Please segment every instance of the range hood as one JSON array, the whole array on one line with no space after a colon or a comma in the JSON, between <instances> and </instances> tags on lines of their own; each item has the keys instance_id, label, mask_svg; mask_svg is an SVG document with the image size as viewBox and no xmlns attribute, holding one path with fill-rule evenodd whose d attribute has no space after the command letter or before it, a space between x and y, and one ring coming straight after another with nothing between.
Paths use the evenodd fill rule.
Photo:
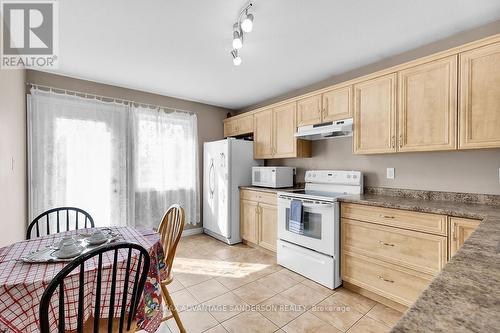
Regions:
<instances>
[{"instance_id":1,"label":"range hood","mask_svg":"<svg viewBox=\"0 0 500 333\"><path fill-rule=\"evenodd\" d=\"M347 119L320 124L314 125L309 125L298 127L294 137L307 140L317 140L334 138L347 137L352 136L352 131L353 121L352 117Z\"/></svg>"}]
</instances>

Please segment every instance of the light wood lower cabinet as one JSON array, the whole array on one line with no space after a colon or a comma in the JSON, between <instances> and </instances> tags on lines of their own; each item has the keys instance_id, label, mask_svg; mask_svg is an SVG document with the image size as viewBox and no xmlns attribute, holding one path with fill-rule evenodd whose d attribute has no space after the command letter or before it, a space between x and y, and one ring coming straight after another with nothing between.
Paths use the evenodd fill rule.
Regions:
<instances>
[{"instance_id":1,"label":"light wood lower cabinet","mask_svg":"<svg viewBox=\"0 0 500 333\"><path fill-rule=\"evenodd\" d=\"M435 275L441 270L448 260L447 216L356 204L342 203L341 208L341 238L342 268L341 272L343 280L351 284L364 289L386 300L386 305L393 306L393 302L406 306L411 305L425 288Z\"/></svg>"},{"instance_id":2,"label":"light wood lower cabinet","mask_svg":"<svg viewBox=\"0 0 500 333\"><path fill-rule=\"evenodd\" d=\"M342 252L342 276L343 280L373 292L390 300L404 305L409 306L414 302L431 281L433 277L432 275L423 273L369 257L346 251Z\"/></svg>"},{"instance_id":3,"label":"light wood lower cabinet","mask_svg":"<svg viewBox=\"0 0 500 333\"><path fill-rule=\"evenodd\" d=\"M447 237L408 230L346 219L343 219L342 227L343 231L342 243L345 250L352 252L356 252L369 256L394 264L431 274L436 274L442 269L447 260Z\"/></svg>"},{"instance_id":4,"label":"light wood lower cabinet","mask_svg":"<svg viewBox=\"0 0 500 333\"><path fill-rule=\"evenodd\" d=\"M258 203L252 201L240 199L240 226L241 238L253 243L258 243L258 238Z\"/></svg>"},{"instance_id":5,"label":"light wood lower cabinet","mask_svg":"<svg viewBox=\"0 0 500 333\"><path fill-rule=\"evenodd\" d=\"M451 258L458 250L477 227L481 221L476 220L460 218L450 217L450 223L449 228L450 232L449 241L449 257Z\"/></svg>"},{"instance_id":6,"label":"light wood lower cabinet","mask_svg":"<svg viewBox=\"0 0 500 333\"><path fill-rule=\"evenodd\" d=\"M259 203L259 218L258 225L259 231L258 244L263 247L269 250L276 252L277 246L277 209L276 205L271 205L263 203Z\"/></svg>"},{"instance_id":7,"label":"light wood lower cabinet","mask_svg":"<svg viewBox=\"0 0 500 333\"><path fill-rule=\"evenodd\" d=\"M241 236L243 240L260 246L268 250L276 252L277 242L277 202L276 195L271 193L267 193L251 190L240 190L240 222Z\"/></svg>"}]
</instances>

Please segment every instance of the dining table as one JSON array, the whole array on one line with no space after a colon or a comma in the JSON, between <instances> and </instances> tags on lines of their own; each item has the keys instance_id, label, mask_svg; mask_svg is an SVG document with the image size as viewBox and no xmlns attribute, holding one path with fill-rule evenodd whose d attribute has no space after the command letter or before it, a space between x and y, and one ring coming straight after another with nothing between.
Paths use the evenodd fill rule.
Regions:
<instances>
[{"instance_id":1,"label":"dining table","mask_svg":"<svg viewBox=\"0 0 500 333\"><path fill-rule=\"evenodd\" d=\"M0 332L39 332L39 305L44 291L49 284L68 262L62 261L38 262L26 262L26 257L38 251L48 249L59 242L65 237L77 237L83 233L88 234L96 228L90 228L59 233L22 241L0 248ZM120 227L105 228L109 230L115 235L116 241L137 243L148 251L150 258L150 267L135 318L138 327L148 332L155 332L160 325L163 317L163 301L161 291L160 282L166 278L166 271L163 248L160 242L159 234L152 229L144 228ZM79 286L78 269L65 278L64 284L65 292L65 301L66 327L70 330L77 330L78 295L77 291ZM88 320L94 312L93 288L96 282L98 265L96 260L88 260L84 266L84 280L86 293L84 319ZM111 277L114 257L112 253L104 253L102 267L102 292L101 311L104 317L108 313L110 302ZM114 295L122 295L124 286L127 255L126 251L118 254L117 286ZM49 307L49 318L53 318L53 327L56 328L57 309L58 303L54 302ZM114 313L120 313L117 309L121 306L121 302L115 302L116 306ZM129 271L134 272L138 265L133 263Z\"/></svg>"}]
</instances>

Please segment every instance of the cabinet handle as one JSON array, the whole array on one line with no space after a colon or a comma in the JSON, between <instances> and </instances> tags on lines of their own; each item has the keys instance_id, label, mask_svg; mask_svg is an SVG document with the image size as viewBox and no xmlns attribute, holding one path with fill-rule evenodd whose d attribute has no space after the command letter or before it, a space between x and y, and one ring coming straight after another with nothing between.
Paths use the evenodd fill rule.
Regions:
<instances>
[{"instance_id":1,"label":"cabinet handle","mask_svg":"<svg viewBox=\"0 0 500 333\"><path fill-rule=\"evenodd\" d=\"M403 139L402 134L400 134L399 139L399 148L402 148L403 146Z\"/></svg>"},{"instance_id":2,"label":"cabinet handle","mask_svg":"<svg viewBox=\"0 0 500 333\"><path fill-rule=\"evenodd\" d=\"M458 228L458 224L454 224L453 227L453 240L457 240Z\"/></svg>"},{"instance_id":3,"label":"cabinet handle","mask_svg":"<svg viewBox=\"0 0 500 333\"><path fill-rule=\"evenodd\" d=\"M395 148L395 136L392 136L391 141L391 147L394 148Z\"/></svg>"},{"instance_id":4,"label":"cabinet handle","mask_svg":"<svg viewBox=\"0 0 500 333\"><path fill-rule=\"evenodd\" d=\"M378 243L382 245L394 247L392 246L395 246L395 244L386 243L382 241L379 240Z\"/></svg>"},{"instance_id":5,"label":"cabinet handle","mask_svg":"<svg viewBox=\"0 0 500 333\"><path fill-rule=\"evenodd\" d=\"M393 219L396 217L389 215L379 214L379 217L389 219Z\"/></svg>"},{"instance_id":6,"label":"cabinet handle","mask_svg":"<svg viewBox=\"0 0 500 333\"><path fill-rule=\"evenodd\" d=\"M389 280L382 277L383 276L378 275L377 278L386 282L393 283L395 282L393 280Z\"/></svg>"}]
</instances>

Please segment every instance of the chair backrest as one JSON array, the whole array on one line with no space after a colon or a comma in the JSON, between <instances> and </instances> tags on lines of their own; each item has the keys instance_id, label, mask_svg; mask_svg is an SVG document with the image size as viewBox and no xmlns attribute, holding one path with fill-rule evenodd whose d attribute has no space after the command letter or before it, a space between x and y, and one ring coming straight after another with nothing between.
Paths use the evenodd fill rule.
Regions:
<instances>
[{"instance_id":1,"label":"chair backrest","mask_svg":"<svg viewBox=\"0 0 500 333\"><path fill-rule=\"evenodd\" d=\"M84 228L91 228L95 227L93 219L90 214L80 208L72 207L57 207L44 212L37 216L29 225L27 231L26 239L31 239L32 234L34 229L37 238L38 237L45 235Z\"/></svg>"},{"instance_id":2,"label":"chair backrest","mask_svg":"<svg viewBox=\"0 0 500 333\"><path fill-rule=\"evenodd\" d=\"M177 245L180 239L184 226L185 215L184 210L179 204L175 204L169 207L162 220L159 227L160 241L163 247L165 257L165 261L167 276L169 279L171 276L171 271Z\"/></svg>"},{"instance_id":3,"label":"chair backrest","mask_svg":"<svg viewBox=\"0 0 500 333\"><path fill-rule=\"evenodd\" d=\"M66 326L66 316L69 309L65 313L65 293L69 294L67 298L75 297L74 285L70 285L66 289L64 283L66 277L77 279L73 275L68 277L75 269L79 268L78 275L78 292L77 327L76 332L83 332L84 320L84 304L94 304L93 323L93 333L99 332L101 312L101 297L107 297L105 308L109 308L107 316L108 332L113 332L114 317L119 316L119 333L123 332L125 318L128 317L127 324L128 331L134 318L145 284L150 265L150 258L148 252L141 245L125 242L106 244L81 255L72 261L61 270L48 285L42 296L39 312L41 333L55 332L54 326L57 326L57 332L65 332ZM84 275L85 263L93 260L97 255L97 277L95 281L95 289L85 285ZM128 250L125 271L119 273L124 273L123 290L119 284L117 291L118 252L122 249ZM111 273L111 286L104 286L106 294L101 296L103 272L105 270L112 270L104 273ZM107 265L103 267L103 255L108 255L113 250L113 259L112 268ZM58 302L54 303L52 299L56 290ZM51 304L57 304L58 309L49 310ZM52 328L48 314L52 314L53 322ZM115 298L121 300L121 304L115 304ZM131 278L130 273L135 270L135 276ZM126 299L131 289L130 299ZM91 300L94 294L96 299ZM86 296L88 302L84 302Z\"/></svg>"}]
</instances>

